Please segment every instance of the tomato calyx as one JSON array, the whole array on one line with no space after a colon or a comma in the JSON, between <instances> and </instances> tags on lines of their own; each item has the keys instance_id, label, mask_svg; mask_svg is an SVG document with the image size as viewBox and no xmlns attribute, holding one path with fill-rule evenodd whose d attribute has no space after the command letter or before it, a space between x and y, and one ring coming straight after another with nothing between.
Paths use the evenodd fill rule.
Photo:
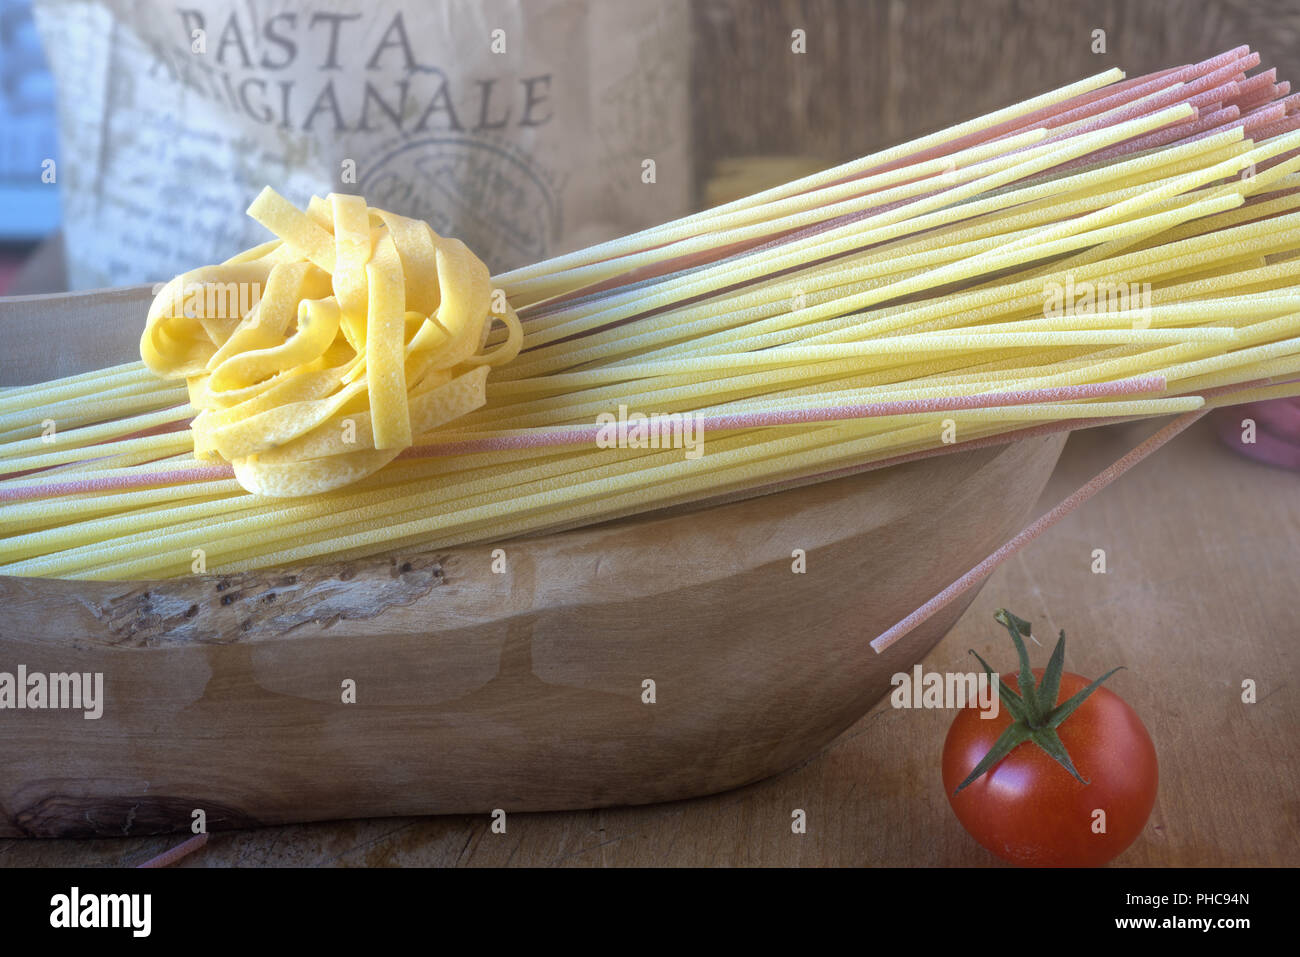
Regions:
<instances>
[{"instance_id":1,"label":"tomato calyx","mask_svg":"<svg viewBox=\"0 0 1300 957\"><path fill-rule=\"evenodd\" d=\"M1006 627L1017 649L1020 669L1017 681L1019 694L1002 681L997 682L1001 701L1012 717L1012 722L966 778L953 793L958 793L988 771L1016 748L1028 741L1040 747L1082 784L1090 784L1078 772L1056 729L1106 680L1123 666L1112 669L1064 702L1057 704L1064 664L1065 634L1062 630L1040 684L1035 682L1023 636L1031 636L1031 624L1005 609L998 609L994 619ZM991 679L997 678L994 671L978 653L971 649L970 653L977 658Z\"/></svg>"}]
</instances>

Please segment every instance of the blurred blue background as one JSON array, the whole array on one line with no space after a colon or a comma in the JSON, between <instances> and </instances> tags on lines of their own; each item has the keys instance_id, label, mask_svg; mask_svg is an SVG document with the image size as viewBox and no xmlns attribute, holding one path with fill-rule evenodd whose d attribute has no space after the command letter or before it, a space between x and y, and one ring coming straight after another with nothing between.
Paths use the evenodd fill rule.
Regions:
<instances>
[{"instance_id":1,"label":"blurred blue background","mask_svg":"<svg viewBox=\"0 0 1300 957\"><path fill-rule=\"evenodd\" d=\"M58 158L54 85L46 66L41 45L32 17L30 0L0 0L0 211L0 294L15 270L33 246L59 226L58 186L41 182L43 161Z\"/></svg>"}]
</instances>

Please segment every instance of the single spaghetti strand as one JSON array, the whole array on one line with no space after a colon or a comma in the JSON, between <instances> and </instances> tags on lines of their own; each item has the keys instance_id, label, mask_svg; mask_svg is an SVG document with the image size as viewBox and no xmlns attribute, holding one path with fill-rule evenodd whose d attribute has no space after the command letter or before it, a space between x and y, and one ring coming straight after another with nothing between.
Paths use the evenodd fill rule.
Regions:
<instances>
[{"instance_id":1,"label":"single spaghetti strand","mask_svg":"<svg viewBox=\"0 0 1300 957\"><path fill-rule=\"evenodd\" d=\"M137 866L142 869L150 869L168 867L173 865L205 847L209 839L208 832L202 832Z\"/></svg>"},{"instance_id":2,"label":"single spaghetti strand","mask_svg":"<svg viewBox=\"0 0 1300 957\"><path fill-rule=\"evenodd\" d=\"M870 642L871 648L879 654L990 575L1002 563L1126 472L1186 429L1205 414L1205 408L1181 416L1101 472L939 593Z\"/></svg>"}]
</instances>

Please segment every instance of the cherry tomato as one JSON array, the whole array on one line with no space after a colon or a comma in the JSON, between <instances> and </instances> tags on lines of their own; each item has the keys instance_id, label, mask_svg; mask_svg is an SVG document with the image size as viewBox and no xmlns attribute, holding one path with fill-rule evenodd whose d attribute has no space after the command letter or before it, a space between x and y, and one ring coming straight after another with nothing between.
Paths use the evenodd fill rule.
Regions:
<instances>
[{"instance_id":1,"label":"cherry tomato","mask_svg":"<svg viewBox=\"0 0 1300 957\"><path fill-rule=\"evenodd\" d=\"M1098 866L1113 859L1131 845L1146 825L1156 797L1158 776L1156 752L1147 730L1132 708L1114 693L1100 686L1056 729L1086 786L1031 740L1019 745L988 771L955 794L958 785L968 776L1013 720L1004 706L993 720L982 718L977 707L967 707L957 714L945 739L942 761L943 783L951 804L963 827L984 847L1001 858L1026 866ZM1090 683L1085 677L1064 672L1057 701L1065 701ZM1016 674L1002 674L999 679L1019 691ZM1033 671L1041 684L1042 670Z\"/></svg>"}]
</instances>

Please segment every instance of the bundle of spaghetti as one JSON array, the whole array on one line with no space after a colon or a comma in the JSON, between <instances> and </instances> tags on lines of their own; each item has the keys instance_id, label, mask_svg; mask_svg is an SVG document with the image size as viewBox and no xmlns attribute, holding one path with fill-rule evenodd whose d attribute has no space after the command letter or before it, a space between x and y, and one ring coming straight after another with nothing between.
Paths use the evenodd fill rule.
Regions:
<instances>
[{"instance_id":1,"label":"bundle of spaghetti","mask_svg":"<svg viewBox=\"0 0 1300 957\"><path fill-rule=\"evenodd\" d=\"M216 267L284 277L262 295L287 304L284 320L261 339L238 342L243 314L215 330L182 323L164 296L150 318L178 319L158 340L190 381L188 392L138 362L0 393L0 574L102 579L154 578L500 540L685 504L703 505L914 459L1059 431L1300 394L1300 101L1244 46L1208 60L1130 80L1114 69L991 114L713 209L476 283L476 337L439 371L424 360L454 338L439 313L466 279L411 243L445 243L421 225L345 197L314 198L303 213L268 189L249 210L277 237ZM230 414L243 390L326 403L304 418L278 410L275 428ZM431 370L436 388L473 371L477 392L419 421L410 413ZM320 319L332 337L307 363L258 365L257 354L286 350ZM213 397L222 362L235 363L232 405ZM334 436L343 421L363 417L360 447L342 447ZM267 476L303 472L331 481L279 487ZM365 461L339 482L330 461L351 454ZM337 309L309 306L333 293Z\"/></svg>"}]
</instances>

